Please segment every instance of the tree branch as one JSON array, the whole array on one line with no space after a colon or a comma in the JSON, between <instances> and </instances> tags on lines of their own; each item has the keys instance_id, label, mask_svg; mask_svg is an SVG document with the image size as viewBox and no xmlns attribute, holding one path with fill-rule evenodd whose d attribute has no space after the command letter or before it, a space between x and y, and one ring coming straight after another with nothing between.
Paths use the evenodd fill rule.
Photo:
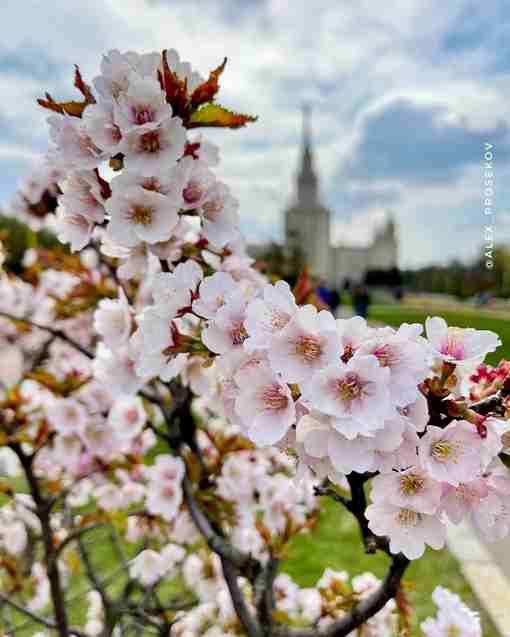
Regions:
<instances>
[{"instance_id":1,"label":"tree branch","mask_svg":"<svg viewBox=\"0 0 510 637\"><path fill-rule=\"evenodd\" d=\"M40 324L25 318L19 318L11 314L4 311L0 311L0 317L8 319L14 322L23 323L30 326L47 332L57 338L67 343L75 349L90 359L94 358L94 354L86 348L66 334L61 330Z\"/></svg>"},{"instance_id":2,"label":"tree branch","mask_svg":"<svg viewBox=\"0 0 510 637\"><path fill-rule=\"evenodd\" d=\"M61 582L56 549L53 542L53 533L50 520L50 508L47 501L41 493L38 480L33 471L32 463L33 457L25 454L20 444L14 442L11 447L16 454L23 468L31 494L36 507L36 514L40 521L44 552L44 556L55 617L56 629L61 637L67 637L69 632L65 600Z\"/></svg>"},{"instance_id":3,"label":"tree branch","mask_svg":"<svg viewBox=\"0 0 510 637\"><path fill-rule=\"evenodd\" d=\"M16 603L12 599L0 592L0 599L2 603L8 605L21 614L27 617L34 622L44 626L52 630L58 630L58 626L49 620L34 613L28 609L21 605ZM77 637L86 637L85 633L76 628L70 627L69 630L69 634L75 635Z\"/></svg>"},{"instance_id":4,"label":"tree branch","mask_svg":"<svg viewBox=\"0 0 510 637\"><path fill-rule=\"evenodd\" d=\"M227 558L220 556L224 577L230 593L233 605L237 615L249 637L262 637L263 632L259 623L248 607L243 593L239 587L237 579L237 573L232 562Z\"/></svg>"},{"instance_id":5,"label":"tree branch","mask_svg":"<svg viewBox=\"0 0 510 637\"><path fill-rule=\"evenodd\" d=\"M206 515L203 513L193 495L191 483L187 475L185 475L182 482L184 500L188 508L190 514L196 526L206 541L211 550L220 556L224 560L232 565L250 580L254 581L261 569L260 563L249 554L244 553L232 545L214 529Z\"/></svg>"}]
</instances>

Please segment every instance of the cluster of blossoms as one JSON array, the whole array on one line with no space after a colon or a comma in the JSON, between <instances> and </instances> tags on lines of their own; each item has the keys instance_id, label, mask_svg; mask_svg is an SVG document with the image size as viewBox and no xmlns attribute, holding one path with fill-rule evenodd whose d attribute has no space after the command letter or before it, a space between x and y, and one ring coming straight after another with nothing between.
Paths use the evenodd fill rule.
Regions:
<instances>
[{"instance_id":1,"label":"cluster of blossoms","mask_svg":"<svg viewBox=\"0 0 510 637\"><path fill-rule=\"evenodd\" d=\"M54 213L57 206L57 200L61 193L58 184L65 175L64 171L58 169L54 163L45 159L36 163L28 178L23 179L19 184L16 192L5 208L5 213L25 223L36 231L43 226L52 226L54 221Z\"/></svg>"},{"instance_id":2,"label":"cluster of blossoms","mask_svg":"<svg viewBox=\"0 0 510 637\"><path fill-rule=\"evenodd\" d=\"M48 120L54 145L47 158L45 189L33 187L33 207L45 197L51 180L58 203L55 224L60 240L74 251L28 250L20 278L8 273L0 279L0 467L7 479L25 477L31 493L22 496L7 486L8 502L0 510L0 563L8 586L31 611L44 611L71 577L76 541L91 583L85 634L95 636L119 626L119 607L168 635L217 637L249 633L238 606L269 621L323 629L347 618L357 602L370 603L384 585L369 573L354 577L327 569L314 588L300 588L288 575L271 571L295 536L312 530L320 512L317 494L328 490L366 522L377 547L397 556L400 566L423 555L426 544L438 549L444 545L446 524L469 518L487 538L501 538L510 532L510 477L502 458L510 445L507 420L508 363L491 369L482 360L501 343L495 333L450 327L438 317L397 329L372 327L359 317L342 321L306 302L283 281L271 283L255 268L239 231L238 203L213 171L219 160L218 148L201 137L188 138L188 131L201 126L237 127L254 119L233 113L213 102L224 63L204 80L172 51L142 55L109 51L91 89L76 70L75 83L85 101L58 103L49 96L40 103L54 112ZM114 604L91 569L83 534L107 525L134 557L122 558L126 598ZM422 624L427 637L447 635L451 626L481 634L476 618L448 593L438 591L439 617ZM348 633L357 637L384 637L395 634L405 613L392 598L366 618ZM170 619L161 609L157 586L169 580L180 581L189 598L179 605L172 597ZM362 502L346 498L354 477L361 482ZM367 508L362 485L372 478L371 503ZM267 575L267 596L260 600L260 574ZM43 553L31 551L34 536L45 541ZM144 590L144 604L130 595Z\"/></svg>"},{"instance_id":3,"label":"cluster of blossoms","mask_svg":"<svg viewBox=\"0 0 510 637\"><path fill-rule=\"evenodd\" d=\"M324 629L336 620L345 616L345 609L366 598L379 587L380 582L372 573L364 573L351 579L346 571L335 571L327 568L312 588L300 588L287 573L280 573L274 581L275 599L276 603L275 612L289 623L299 625L312 624L320 629ZM173 633L179 637L190 635L206 635L210 637L224 637L238 634L239 626L231 600L221 574L220 564L209 566L210 576L203 581L204 567L199 557L193 555L193 571L185 566L184 575L188 586L199 586L200 604L188 613L181 613L178 618ZM395 601L391 600L360 629L352 632L352 637L380 637L396 634L400 622ZM253 591L245 580L243 587L246 596L253 604Z\"/></svg>"},{"instance_id":4,"label":"cluster of blossoms","mask_svg":"<svg viewBox=\"0 0 510 637\"><path fill-rule=\"evenodd\" d=\"M480 637L482 634L481 624L479 616L468 608L460 599L457 595L439 585L432 594L432 598L438 609L436 618L428 618L420 625L425 637L447 637L453 635L462 635L462 637Z\"/></svg>"}]
</instances>

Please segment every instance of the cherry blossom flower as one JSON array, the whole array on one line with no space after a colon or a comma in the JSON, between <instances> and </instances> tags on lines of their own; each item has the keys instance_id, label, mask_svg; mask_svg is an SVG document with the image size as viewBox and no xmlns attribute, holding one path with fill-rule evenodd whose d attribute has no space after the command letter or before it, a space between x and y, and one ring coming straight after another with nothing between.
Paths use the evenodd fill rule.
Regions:
<instances>
[{"instance_id":1,"label":"cherry blossom flower","mask_svg":"<svg viewBox=\"0 0 510 637\"><path fill-rule=\"evenodd\" d=\"M202 342L212 351L219 354L224 354L242 350L244 342L248 336L244 323L246 316L246 309L248 300L242 291L238 291L229 296L227 301L218 311L214 319L206 324L202 334Z\"/></svg>"},{"instance_id":2,"label":"cherry blossom flower","mask_svg":"<svg viewBox=\"0 0 510 637\"><path fill-rule=\"evenodd\" d=\"M477 330L470 328L449 327L444 319L436 317L426 319L425 326L428 340L433 354L444 361L461 364L469 363L473 361L481 361L485 355L496 350L501 344L499 337L493 332L486 330Z\"/></svg>"},{"instance_id":3,"label":"cherry blossom flower","mask_svg":"<svg viewBox=\"0 0 510 637\"><path fill-rule=\"evenodd\" d=\"M202 232L206 239L215 246L221 248L237 237L238 233L239 218L238 213L239 202L230 193L230 191L226 185L217 181L207 192L200 209L203 225Z\"/></svg>"},{"instance_id":4,"label":"cherry blossom flower","mask_svg":"<svg viewBox=\"0 0 510 637\"><path fill-rule=\"evenodd\" d=\"M281 381L278 376L267 367L259 367L254 374L242 374L238 381L239 387L239 394L236 400L235 409L248 437L258 445L270 445L274 444L283 437L289 428L295 421L296 416L293 398L288 386Z\"/></svg>"},{"instance_id":5,"label":"cherry blossom flower","mask_svg":"<svg viewBox=\"0 0 510 637\"><path fill-rule=\"evenodd\" d=\"M55 230L58 238L61 243L69 243L72 251L75 252L83 249L90 241L94 228L95 223L88 218L78 213L68 213L61 205L56 212L55 226Z\"/></svg>"},{"instance_id":6,"label":"cherry blossom flower","mask_svg":"<svg viewBox=\"0 0 510 637\"><path fill-rule=\"evenodd\" d=\"M172 108L166 102L159 83L155 77L141 77L134 71L127 77L128 83L127 90L120 95L115 104L115 121L123 133L135 128L151 123L157 124L172 116Z\"/></svg>"},{"instance_id":7,"label":"cherry blossom flower","mask_svg":"<svg viewBox=\"0 0 510 637\"><path fill-rule=\"evenodd\" d=\"M147 509L150 513L161 515L165 520L170 521L174 519L179 509L182 499L182 494L181 483L184 473L184 467L181 459L169 455L161 454L156 457L155 464L147 470L149 480L146 503Z\"/></svg>"},{"instance_id":8,"label":"cherry blossom flower","mask_svg":"<svg viewBox=\"0 0 510 637\"><path fill-rule=\"evenodd\" d=\"M169 239L178 222L177 206L174 200L159 193L136 187L132 187L121 193L115 193L106 203L106 208L110 216L110 221L108 225L108 233L111 239L120 245L130 248L134 247L142 241L149 243L155 243Z\"/></svg>"},{"instance_id":9,"label":"cherry blossom flower","mask_svg":"<svg viewBox=\"0 0 510 637\"><path fill-rule=\"evenodd\" d=\"M96 174L92 171L87 171L82 170L70 172L65 181L61 184L62 194L59 199L59 205L63 207L67 215L77 215L83 217L92 223L102 223L105 215L105 209L104 207L105 199L101 193L100 185Z\"/></svg>"},{"instance_id":10,"label":"cherry blossom flower","mask_svg":"<svg viewBox=\"0 0 510 637\"><path fill-rule=\"evenodd\" d=\"M293 295L288 284L284 281L279 281L273 285L264 285L262 292L262 298L257 298L250 302L247 308L245 325L249 336L244 346L248 350L269 349L273 337L285 328L298 309Z\"/></svg>"},{"instance_id":11,"label":"cherry blossom flower","mask_svg":"<svg viewBox=\"0 0 510 637\"><path fill-rule=\"evenodd\" d=\"M97 167L103 156L103 151L95 145L81 120L76 118L65 115L52 115L47 120L50 127L50 136L55 145L55 149L52 152L51 159L59 168L67 170L71 167L75 167L79 169L93 169Z\"/></svg>"},{"instance_id":12,"label":"cherry blossom flower","mask_svg":"<svg viewBox=\"0 0 510 637\"><path fill-rule=\"evenodd\" d=\"M451 522L458 524L469 514L474 512L480 504L489 494L489 489L485 478L478 478L467 483L460 483L456 486L447 483L443 483L443 491L441 501L441 508L446 514Z\"/></svg>"},{"instance_id":13,"label":"cherry blossom flower","mask_svg":"<svg viewBox=\"0 0 510 637\"><path fill-rule=\"evenodd\" d=\"M96 103L88 105L83 114L82 119L85 131L94 145L101 149L110 156L116 155L119 151L119 147L122 141L122 133L115 118L114 105L112 102L101 100Z\"/></svg>"},{"instance_id":14,"label":"cherry blossom flower","mask_svg":"<svg viewBox=\"0 0 510 637\"><path fill-rule=\"evenodd\" d=\"M140 434L147 419L146 413L141 398L137 396L122 396L115 401L108 415L108 423L112 428L116 436L123 440L131 440Z\"/></svg>"},{"instance_id":15,"label":"cherry blossom flower","mask_svg":"<svg viewBox=\"0 0 510 637\"><path fill-rule=\"evenodd\" d=\"M433 479L456 486L461 482L468 482L476 477L481 471L481 454L482 442L474 426L466 421L453 422L443 429L435 426L429 426L420 441L418 450L421 464Z\"/></svg>"},{"instance_id":16,"label":"cherry blossom flower","mask_svg":"<svg viewBox=\"0 0 510 637\"><path fill-rule=\"evenodd\" d=\"M316 409L332 417L331 424L341 433L351 439L360 434L367 434L384 426L384 420L391 415L389 395L389 373L387 369L380 366L376 357L371 355L366 356L356 355L345 364L341 360L315 373L308 384L303 386L303 397Z\"/></svg>"},{"instance_id":17,"label":"cherry blossom flower","mask_svg":"<svg viewBox=\"0 0 510 637\"><path fill-rule=\"evenodd\" d=\"M130 343L115 350L115 352L108 348L104 343L100 342L97 347L96 356L93 361L92 366L93 372L96 379L101 382L106 383L113 393L117 394L135 394L143 385L145 380L143 375L138 375L135 370L137 362L137 355L130 340Z\"/></svg>"},{"instance_id":18,"label":"cherry blossom flower","mask_svg":"<svg viewBox=\"0 0 510 637\"><path fill-rule=\"evenodd\" d=\"M446 530L444 525L436 516L418 512L408 507L401 507L386 502L368 505L365 514L369 523L369 528L379 536L388 536L390 540L390 551L395 554L401 552L412 560L417 559L423 555L426 544L437 550L444 546Z\"/></svg>"},{"instance_id":19,"label":"cherry blossom flower","mask_svg":"<svg viewBox=\"0 0 510 637\"><path fill-rule=\"evenodd\" d=\"M156 551L149 549L145 549L138 554L131 563L129 571L132 578L140 581L140 583L146 586L152 586L165 574L167 567L164 558Z\"/></svg>"},{"instance_id":20,"label":"cherry blossom flower","mask_svg":"<svg viewBox=\"0 0 510 637\"><path fill-rule=\"evenodd\" d=\"M194 261L190 260L183 263L179 264L172 273L159 273L153 278L152 295L156 305L168 318L172 318L177 315L177 310L184 308L191 307L192 300L192 296L201 281L203 277L203 269Z\"/></svg>"},{"instance_id":21,"label":"cherry blossom flower","mask_svg":"<svg viewBox=\"0 0 510 637\"><path fill-rule=\"evenodd\" d=\"M216 181L215 175L203 161L196 160L189 156L185 156L179 162L176 170L180 178L180 184L182 188L182 206L183 210L197 210L201 209L209 190Z\"/></svg>"},{"instance_id":22,"label":"cherry blossom flower","mask_svg":"<svg viewBox=\"0 0 510 637\"><path fill-rule=\"evenodd\" d=\"M199 298L193 301L192 307L194 312L200 316L209 319L214 319L219 309L224 306L229 297L237 290L237 286L230 274L223 272L215 272L214 274L204 279L200 286L199 293Z\"/></svg>"},{"instance_id":23,"label":"cherry blossom flower","mask_svg":"<svg viewBox=\"0 0 510 637\"><path fill-rule=\"evenodd\" d=\"M141 377L149 378L159 376L164 380L170 380L176 376L183 370L188 358L188 354L179 352L177 348L176 337L177 332L175 325L169 318L161 315L160 309L156 306L151 306L137 317L139 328L131 339L131 343L136 345L137 350L136 365L136 373Z\"/></svg>"},{"instance_id":24,"label":"cherry blossom flower","mask_svg":"<svg viewBox=\"0 0 510 637\"><path fill-rule=\"evenodd\" d=\"M165 119L158 123L148 123L132 128L123 136L120 148L125 155L125 165L128 170L148 177L160 174L163 170L171 168L183 153L185 144L185 130L182 125L182 121L177 116Z\"/></svg>"},{"instance_id":25,"label":"cherry blossom flower","mask_svg":"<svg viewBox=\"0 0 510 637\"><path fill-rule=\"evenodd\" d=\"M439 585L432 594L432 598L438 609L436 618L428 618L421 623L420 627L426 637L450 637L457 635L464 637L482 637L482 629L480 619L477 613L470 610L460 599L457 595Z\"/></svg>"},{"instance_id":26,"label":"cherry blossom flower","mask_svg":"<svg viewBox=\"0 0 510 637\"><path fill-rule=\"evenodd\" d=\"M348 319L337 319L336 323L342 350L342 359L345 363L351 358L361 345L367 341L374 333L374 329L369 327L365 319L359 316L355 316Z\"/></svg>"},{"instance_id":27,"label":"cherry blossom flower","mask_svg":"<svg viewBox=\"0 0 510 637\"><path fill-rule=\"evenodd\" d=\"M94 315L94 329L102 338L105 344L112 349L126 343L130 335L132 324L131 311L126 297L121 288L119 294L119 298L114 300L108 299L103 299L99 302L98 307Z\"/></svg>"},{"instance_id":28,"label":"cherry blossom flower","mask_svg":"<svg viewBox=\"0 0 510 637\"><path fill-rule=\"evenodd\" d=\"M333 316L327 311L318 312L313 306L308 305L299 308L295 315L283 330L273 339L271 348L268 353L271 366L276 372L280 373L286 382L297 383L308 379L312 373L340 359L341 349Z\"/></svg>"},{"instance_id":29,"label":"cherry blossom flower","mask_svg":"<svg viewBox=\"0 0 510 637\"><path fill-rule=\"evenodd\" d=\"M46 416L50 425L57 431L63 434L68 435L81 432L87 423L88 415L85 407L73 398L63 398L55 401L47 410Z\"/></svg>"},{"instance_id":30,"label":"cherry blossom flower","mask_svg":"<svg viewBox=\"0 0 510 637\"><path fill-rule=\"evenodd\" d=\"M23 375L24 365L24 358L22 349L14 345L6 345L0 348L0 387L8 388L18 383L21 379Z\"/></svg>"},{"instance_id":31,"label":"cherry blossom flower","mask_svg":"<svg viewBox=\"0 0 510 637\"><path fill-rule=\"evenodd\" d=\"M438 509L441 501L442 489L441 483L437 482L429 477L425 471L418 467L411 467L405 471L382 474L375 477L372 483L372 492L371 497L374 502L389 503L401 507L408 507L419 513L434 514Z\"/></svg>"},{"instance_id":32,"label":"cherry blossom flower","mask_svg":"<svg viewBox=\"0 0 510 637\"><path fill-rule=\"evenodd\" d=\"M385 334L378 336L361 345L357 351L357 355L374 355L382 366L390 371L389 387L392 398L397 406L404 406L414 401L418 395L417 385L428 375L429 367L426 360L426 351L424 345L414 340L418 334L414 334L414 338L408 338L409 326L405 325L395 333ZM421 326L417 326L420 332Z\"/></svg>"}]
</instances>

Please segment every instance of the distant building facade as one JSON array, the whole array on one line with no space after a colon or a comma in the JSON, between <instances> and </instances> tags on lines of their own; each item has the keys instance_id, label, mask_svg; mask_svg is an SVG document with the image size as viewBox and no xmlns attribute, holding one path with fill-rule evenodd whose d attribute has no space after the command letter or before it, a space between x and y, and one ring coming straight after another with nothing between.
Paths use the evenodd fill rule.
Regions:
<instances>
[{"instance_id":1,"label":"distant building facade","mask_svg":"<svg viewBox=\"0 0 510 637\"><path fill-rule=\"evenodd\" d=\"M312 273L321 278L331 286L340 287L347 278L353 282L360 281L368 270L389 270L398 266L398 246L394 222L390 214L383 228L377 231L370 245L363 247L355 247L341 244L331 245L330 224L331 213L320 201L317 175L314 169L310 127L310 116L308 108L303 110L303 137L301 163L297 177L296 196L295 203L285 210L285 247L288 254L301 254L303 260L311 267Z\"/></svg>"}]
</instances>

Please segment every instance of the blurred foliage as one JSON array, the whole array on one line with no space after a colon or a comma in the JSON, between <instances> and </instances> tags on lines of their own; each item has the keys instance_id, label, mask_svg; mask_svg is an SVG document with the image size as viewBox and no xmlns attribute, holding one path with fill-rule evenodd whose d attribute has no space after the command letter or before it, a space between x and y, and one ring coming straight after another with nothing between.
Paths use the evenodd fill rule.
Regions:
<instances>
[{"instance_id":1,"label":"blurred foliage","mask_svg":"<svg viewBox=\"0 0 510 637\"><path fill-rule=\"evenodd\" d=\"M414 291L448 294L464 299L486 292L499 297L510 297L510 248L506 246L501 246L493 250L493 269L486 268L486 259L482 258L470 264L464 264L459 261L454 261L447 265L441 266L430 266L415 270L403 271L403 281L407 290Z\"/></svg>"},{"instance_id":2,"label":"blurred foliage","mask_svg":"<svg viewBox=\"0 0 510 637\"><path fill-rule=\"evenodd\" d=\"M50 249L57 246L62 247L55 235L49 231L45 229L40 230L36 232L31 229L24 223L14 218L0 214L0 236L6 250L7 254L5 265L6 269L16 274L20 273L22 269L22 262L25 252L31 248L41 247Z\"/></svg>"}]
</instances>

